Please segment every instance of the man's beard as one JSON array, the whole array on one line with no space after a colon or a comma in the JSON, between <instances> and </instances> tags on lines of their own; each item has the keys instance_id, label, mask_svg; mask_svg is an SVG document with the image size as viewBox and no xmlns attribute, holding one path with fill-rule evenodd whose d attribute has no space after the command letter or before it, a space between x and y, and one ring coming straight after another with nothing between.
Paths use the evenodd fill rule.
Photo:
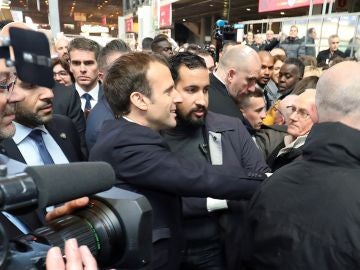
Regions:
<instances>
[{"instance_id":1,"label":"man's beard","mask_svg":"<svg viewBox=\"0 0 360 270\"><path fill-rule=\"evenodd\" d=\"M19 106L16 106L15 119L15 121L25 126L30 127L34 127L42 125L51 120L52 116L52 114L49 114L45 116L40 116L33 112L32 112L25 110Z\"/></svg>"},{"instance_id":2,"label":"man's beard","mask_svg":"<svg viewBox=\"0 0 360 270\"><path fill-rule=\"evenodd\" d=\"M198 107L193 109L190 111L185 115L181 111L177 109L177 120L179 125L182 125L192 127L199 127L204 126L207 113L207 109L206 108L202 106L198 106ZM192 113L200 111L204 113L203 117L200 118L192 116Z\"/></svg>"}]
</instances>

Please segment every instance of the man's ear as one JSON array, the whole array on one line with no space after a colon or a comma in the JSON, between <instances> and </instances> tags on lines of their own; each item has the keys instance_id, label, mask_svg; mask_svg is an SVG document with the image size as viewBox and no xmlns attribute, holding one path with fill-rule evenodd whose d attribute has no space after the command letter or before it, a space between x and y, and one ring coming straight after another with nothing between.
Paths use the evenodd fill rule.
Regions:
<instances>
[{"instance_id":1,"label":"man's ear","mask_svg":"<svg viewBox=\"0 0 360 270\"><path fill-rule=\"evenodd\" d=\"M318 123L319 121L317 110L316 105L314 104L312 104L310 108L310 118L312 119L313 123Z\"/></svg>"},{"instance_id":2,"label":"man's ear","mask_svg":"<svg viewBox=\"0 0 360 270\"><path fill-rule=\"evenodd\" d=\"M236 72L234 69L229 69L229 71L227 73L226 78L228 82L232 82L235 76Z\"/></svg>"},{"instance_id":3,"label":"man's ear","mask_svg":"<svg viewBox=\"0 0 360 270\"><path fill-rule=\"evenodd\" d=\"M148 109L148 104L149 102L147 97L142 94L138 92L132 92L130 96L130 102L136 107L140 110L145 111Z\"/></svg>"}]
</instances>

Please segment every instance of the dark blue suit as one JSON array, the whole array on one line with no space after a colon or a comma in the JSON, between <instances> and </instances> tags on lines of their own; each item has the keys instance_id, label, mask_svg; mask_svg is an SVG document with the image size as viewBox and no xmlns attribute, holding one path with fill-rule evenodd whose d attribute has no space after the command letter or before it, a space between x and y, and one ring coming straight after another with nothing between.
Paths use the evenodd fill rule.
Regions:
<instances>
[{"instance_id":1,"label":"dark blue suit","mask_svg":"<svg viewBox=\"0 0 360 270\"><path fill-rule=\"evenodd\" d=\"M90 151L94 144L96 143L98 136L103 124L106 120L113 119L115 118L113 113L104 95L102 95L101 100L100 98L98 102L90 112L87 119L86 124L86 134L85 132L86 143L88 151Z\"/></svg>"},{"instance_id":2,"label":"dark blue suit","mask_svg":"<svg viewBox=\"0 0 360 270\"><path fill-rule=\"evenodd\" d=\"M241 199L250 198L261 182L263 176L250 177L236 166L232 167L212 166L202 161L188 159L182 155L172 153L160 134L148 128L122 119L105 121L97 142L90 153L90 160L101 160L110 163L113 167L116 173L118 187L128 189L143 194L149 201L153 209L153 244L154 244L152 269L177 269L179 265L183 243L181 225L182 221L180 196L192 196L203 197L210 196L216 198Z\"/></svg>"}]
</instances>

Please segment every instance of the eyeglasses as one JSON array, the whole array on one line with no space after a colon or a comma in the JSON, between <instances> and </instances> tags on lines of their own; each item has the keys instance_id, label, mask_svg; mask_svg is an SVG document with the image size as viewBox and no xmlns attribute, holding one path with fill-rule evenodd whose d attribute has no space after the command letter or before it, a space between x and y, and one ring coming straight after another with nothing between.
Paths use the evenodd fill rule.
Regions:
<instances>
[{"instance_id":1,"label":"eyeglasses","mask_svg":"<svg viewBox=\"0 0 360 270\"><path fill-rule=\"evenodd\" d=\"M7 83L4 83L0 82L0 93L2 93L11 94L14 88L16 81L17 77L16 76L12 77L9 81L11 82Z\"/></svg>"},{"instance_id":2,"label":"eyeglasses","mask_svg":"<svg viewBox=\"0 0 360 270\"><path fill-rule=\"evenodd\" d=\"M58 75L61 77L69 75L68 72L67 72L64 70L57 72L53 72L53 76L56 77Z\"/></svg>"},{"instance_id":3,"label":"eyeglasses","mask_svg":"<svg viewBox=\"0 0 360 270\"><path fill-rule=\"evenodd\" d=\"M304 109L300 108L301 109L298 109L294 106L289 106L285 107L289 109L290 111L291 109L291 114L295 113L297 114L299 118L306 119L308 118L310 114Z\"/></svg>"}]
</instances>

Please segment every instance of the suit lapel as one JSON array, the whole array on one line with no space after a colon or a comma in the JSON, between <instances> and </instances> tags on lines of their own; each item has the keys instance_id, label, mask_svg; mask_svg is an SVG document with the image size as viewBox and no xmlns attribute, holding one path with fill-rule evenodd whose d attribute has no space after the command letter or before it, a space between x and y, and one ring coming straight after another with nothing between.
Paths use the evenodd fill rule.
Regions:
<instances>
[{"instance_id":1,"label":"suit lapel","mask_svg":"<svg viewBox=\"0 0 360 270\"><path fill-rule=\"evenodd\" d=\"M5 148L6 152L6 155L11 158L24 163L26 164L26 162L13 139L6 139L2 141L1 145Z\"/></svg>"},{"instance_id":2,"label":"suit lapel","mask_svg":"<svg viewBox=\"0 0 360 270\"><path fill-rule=\"evenodd\" d=\"M48 130L50 134L59 146L68 160L70 161L68 162L74 162L79 160L77 159L70 141L70 138L68 138L68 134L64 130L57 127L56 126L53 121L51 121L45 125L46 129Z\"/></svg>"}]
</instances>

